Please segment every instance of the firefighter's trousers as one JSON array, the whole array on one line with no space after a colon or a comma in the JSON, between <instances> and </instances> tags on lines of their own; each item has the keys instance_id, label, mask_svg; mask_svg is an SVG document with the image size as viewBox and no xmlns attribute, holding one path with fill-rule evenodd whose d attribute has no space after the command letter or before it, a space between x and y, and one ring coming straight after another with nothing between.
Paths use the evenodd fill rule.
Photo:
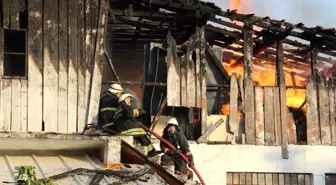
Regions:
<instances>
[{"instance_id":1,"label":"firefighter's trousers","mask_svg":"<svg viewBox=\"0 0 336 185\"><path fill-rule=\"evenodd\" d=\"M177 156L172 156L165 154L161 157L161 165L174 165L175 167L175 174L185 174L189 180L192 180L193 178L193 172L188 168L186 162L181 158L183 157Z\"/></svg>"}]
</instances>

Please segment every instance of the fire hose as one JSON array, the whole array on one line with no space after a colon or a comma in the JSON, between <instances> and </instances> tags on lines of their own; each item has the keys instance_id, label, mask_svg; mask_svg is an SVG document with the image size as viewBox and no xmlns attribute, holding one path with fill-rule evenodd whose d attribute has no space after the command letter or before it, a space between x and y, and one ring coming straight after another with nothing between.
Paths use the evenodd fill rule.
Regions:
<instances>
[{"instance_id":1,"label":"fire hose","mask_svg":"<svg viewBox=\"0 0 336 185\"><path fill-rule=\"evenodd\" d=\"M143 129L153 135L169 147L170 149L175 150L176 150L175 146L173 145L169 142L160 136L150 129L148 128L144 125L138 121L137 122L142 128L143 126ZM193 164L192 166L191 164L191 168L195 173L201 182L202 185L206 185L203 179L198 171ZM182 159L188 164L190 164L190 162L188 158L183 154L181 154Z\"/></svg>"}]
</instances>

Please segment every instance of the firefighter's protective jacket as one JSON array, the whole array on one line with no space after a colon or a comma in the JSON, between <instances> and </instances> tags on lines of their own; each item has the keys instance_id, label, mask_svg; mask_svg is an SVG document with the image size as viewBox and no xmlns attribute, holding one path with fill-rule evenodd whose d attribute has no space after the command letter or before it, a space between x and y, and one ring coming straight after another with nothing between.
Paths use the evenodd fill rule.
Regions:
<instances>
[{"instance_id":1,"label":"firefighter's protective jacket","mask_svg":"<svg viewBox=\"0 0 336 185\"><path fill-rule=\"evenodd\" d=\"M102 126L108 124L112 124L113 122L114 117L118 107L118 100L119 98L115 95L108 91L106 91L100 100L99 111L98 118L98 122L100 126Z\"/></svg>"},{"instance_id":2,"label":"firefighter's protective jacket","mask_svg":"<svg viewBox=\"0 0 336 185\"><path fill-rule=\"evenodd\" d=\"M173 145L174 145L176 149L181 150L181 152L187 156L192 156L192 154L189 148L189 146L188 141L186 137L179 129L173 134L168 133L167 129L165 129L162 137L168 141ZM160 144L161 151L165 152L163 153L168 153L171 149L165 144L161 141Z\"/></svg>"}]
</instances>

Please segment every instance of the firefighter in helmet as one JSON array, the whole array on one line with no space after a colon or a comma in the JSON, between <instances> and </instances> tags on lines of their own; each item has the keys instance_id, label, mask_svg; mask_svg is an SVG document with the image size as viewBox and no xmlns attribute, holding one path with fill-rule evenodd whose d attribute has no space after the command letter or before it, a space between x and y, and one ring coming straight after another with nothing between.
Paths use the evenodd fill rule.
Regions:
<instances>
[{"instance_id":1,"label":"firefighter in helmet","mask_svg":"<svg viewBox=\"0 0 336 185\"><path fill-rule=\"evenodd\" d=\"M137 119L136 118L140 116L145 114L144 110L142 109L133 109L131 105L132 98L132 94L124 94L120 96L119 101L119 106L114 119L115 124L115 128L118 134L122 135L133 136L135 140L136 140L142 144L140 145L147 147L148 156L150 157L158 154L156 151L147 135L147 132L137 123Z\"/></svg>"},{"instance_id":2,"label":"firefighter in helmet","mask_svg":"<svg viewBox=\"0 0 336 185\"><path fill-rule=\"evenodd\" d=\"M164 154L161 158L161 165L169 166L174 164L175 168L175 173L178 174L183 174L187 175L188 180L192 180L193 178L193 173L187 166L186 162L182 159L181 154L182 154L186 155L190 162L188 167L192 167L194 164L193 156L189 148L188 140L187 139L185 135L179 130L178 126L178 122L176 118L172 118L167 121L167 122L163 132L163 136L162 137L175 146L176 150L175 151L171 149L165 144L161 141L160 143L160 147Z\"/></svg>"},{"instance_id":3,"label":"firefighter in helmet","mask_svg":"<svg viewBox=\"0 0 336 185\"><path fill-rule=\"evenodd\" d=\"M99 110L98 119L98 123L99 127L103 129L104 131L108 131L109 133L113 132L114 128L114 124L113 119L117 110L119 97L123 94L124 91L122 87L118 84L112 84L109 88L109 89L104 92L103 95L100 100Z\"/></svg>"}]
</instances>

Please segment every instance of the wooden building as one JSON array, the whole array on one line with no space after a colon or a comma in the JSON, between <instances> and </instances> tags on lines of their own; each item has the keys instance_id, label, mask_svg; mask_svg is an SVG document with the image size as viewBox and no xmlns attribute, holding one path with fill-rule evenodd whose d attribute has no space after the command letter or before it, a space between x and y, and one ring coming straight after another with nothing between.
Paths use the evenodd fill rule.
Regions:
<instances>
[{"instance_id":1,"label":"wooden building","mask_svg":"<svg viewBox=\"0 0 336 185\"><path fill-rule=\"evenodd\" d=\"M103 43L107 18L108 0L30 0L26 1L20 0L3 0L1 8L1 29L0 33L1 43L1 63L0 114L0 128L4 131L42 131L65 132L81 132L87 119L92 119L92 115L87 110L98 108L104 52Z\"/></svg>"}]
</instances>

